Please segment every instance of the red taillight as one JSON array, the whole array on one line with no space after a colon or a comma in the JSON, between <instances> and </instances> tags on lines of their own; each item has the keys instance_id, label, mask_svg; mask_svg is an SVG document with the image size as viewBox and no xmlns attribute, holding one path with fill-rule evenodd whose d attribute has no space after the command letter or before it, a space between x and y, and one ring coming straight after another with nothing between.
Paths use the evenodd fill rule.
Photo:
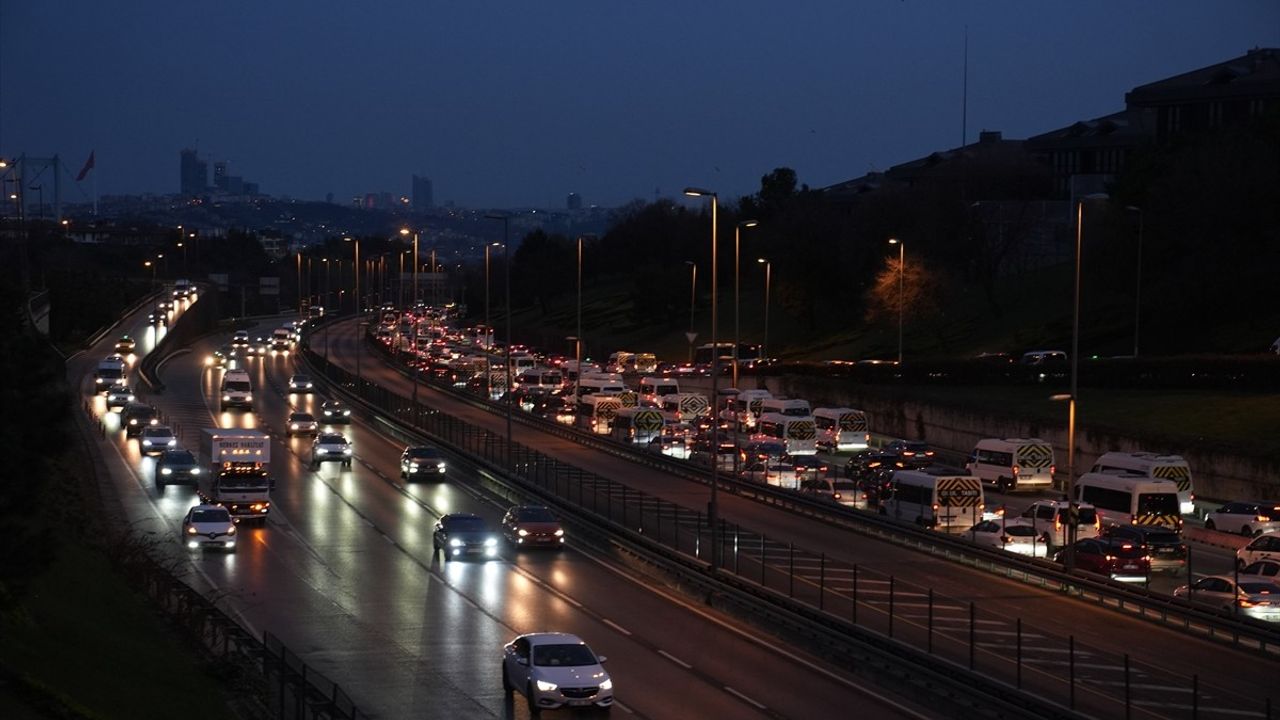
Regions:
<instances>
[{"instance_id":1,"label":"red taillight","mask_svg":"<svg viewBox=\"0 0 1280 720\"><path fill-rule=\"evenodd\" d=\"M1020 472L1020 467L1016 465L1012 466L1012 471L1015 476L1019 474Z\"/></svg>"},{"instance_id":2,"label":"red taillight","mask_svg":"<svg viewBox=\"0 0 1280 720\"><path fill-rule=\"evenodd\" d=\"M1056 465L1051 465L1049 469L1050 476L1056 474Z\"/></svg>"},{"instance_id":3,"label":"red taillight","mask_svg":"<svg viewBox=\"0 0 1280 720\"><path fill-rule=\"evenodd\" d=\"M1055 532L1061 531L1062 529L1061 513L1058 513L1055 517L1054 524Z\"/></svg>"}]
</instances>

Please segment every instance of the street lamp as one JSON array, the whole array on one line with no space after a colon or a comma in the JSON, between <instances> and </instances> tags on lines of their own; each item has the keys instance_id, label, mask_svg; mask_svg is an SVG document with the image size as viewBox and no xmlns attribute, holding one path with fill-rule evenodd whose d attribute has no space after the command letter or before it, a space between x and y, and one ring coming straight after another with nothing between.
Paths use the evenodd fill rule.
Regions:
<instances>
[{"instance_id":1,"label":"street lamp","mask_svg":"<svg viewBox=\"0 0 1280 720\"><path fill-rule=\"evenodd\" d=\"M353 270L353 293L354 309L357 316L361 313L360 305L359 280L360 269L359 268L359 238L354 238L354 245ZM353 238L347 237L343 237L344 242L352 242Z\"/></svg>"},{"instance_id":2,"label":"street lamp","mask_svg":"<svg viewBox=\"0 0 1280 720\"><path fill-rule=\"evenodd\" d=\"M582 308L583 243L587 235L579 235L577 241L577 331L574 337L575 344L576 366L575 370L580 380L582 372L581 368ZM580 392L575 383L575 400L580 402Z\"/></svg>"},{"instance_id":3,"label":"street lamp","mask_svg":"<svg viewBox=\"0 0 1280 720\"><path fill-rule=\"evenodd\" d=\"M717 344L718 280L717 248L718 194L708 190L688 186L684 191L685 196L696 197L710 196L711 200L711 296L712 300L711 319L712 380L711 391L712 398L711 447L712 452L711 473L711 495L708 511L709 526L711 531L711 550L710 569L714 572L718 567L719 555L717 522L718 518L719 424L718 368L719 352Z\"/></svg>"},{"instance_id":4,"label":"street lamp","mask_svg":"<svg viewBox=\"0 0 1280 720\"><path fill-rule=\"evenodd\" d=\"M904 294L905 243L899 239L895 238L889 238L889 244L894 245L898 245L900 253L899 262L899 303L898 344L898 361L897 363L900 369L903 362L903 332Z\"/></svg>"},{"instance_id":5,"label":"street lamp","mask_svg":"<svg viewBox=\"0 0 1280 720\"><path fill-rule=\"evenodd\" d=\"M757 263L764 264L766 273L765 282L764 328L764 337L760 353L761 359L768 359L767 348L769 333L770 285L771 287L771 262L765 258L758 258Z\"/></svg>"},{"instance_id":6,"label":"street lamp","mask_svg":"<svg viewBox=\"0 0 1280 720\"><path fill-rule=\"evenodd\" d=\"M503 251L506 318L504 355L506 368L505 373L505 389L504 393L506 409L507 467L511 468L512 430L512 379L511 375L512 313L510 286L509 239L509 216L505 214L490 213L484 216L488 219L499 220L503 222L504 230Z\"/></svg>"},{"instance_id":7,"label":"street lamp","mask_svg":"<svg viewBox=\"0 0 1280 720\"><path fill-rule=\"evenodd\" d=\"M687 336L689 343L689 360L692 364L694 360L694 344L696 337L696 333L694 329L696 294L697 264L693 261L685 261L685 264L691 266L691 292L689 329Z\"/></svg>"},{"instance_id":8,"label":"street lamp","mask_svg":"<svg viewBox=\"0 0 1280 720\"><path fill-rule=\"evenodd\" d=\"M740 235L743 228L756 227L759 223L755 220L742 220L735 225L734 264L734 338L732 380L734 389L738 388L739 382L739 353L740 339L739 316L739 302L740 298L739 287L740 265L739 261L740 255Z\"/></svg>"},{"instance_id":9,"label":"street lamp","mask_svg":"<svg viewBox=\"0 0 1280 720\"><path fill-rule=\"evenodd\" d=\"M490 316L490 248L501 246L506 247L501 243L493 242L485 246L485 331L486 335L485 342L486 349L491 347L493 334Z\"/></svg>"},{"instance_id":10,"label":"street lamp","mask_svg":"<svg viewBox=\"0 0 1280 720\"><path fill-rule=\"evenodd\" d=\"M1139 343L1142 273L1142 250L1144 217L1143 210L1136 206L1126 206L1125 210L1138 213L1137 260L1135 294L1134 329L1134 339L1133 358L1137 358L1139 354Z\"/></svg>"},{"instance_id":11,"label":"street lamp","mask_svg":"<svg viewBox=\"0 0 1280 720\"><path fill-rule=\"evenodd\" d=\"M1072 342L1070 361L1070 386L1068 395L1054 395L1053 400L1068 400L1067 496L1070 514L1068 525L1068 541L1065 556L1064 568L1069 572L1073 569L1075 560L1074 545L1076 538L1076 525L1074 518L1078 512L1075 494L1075 462L1078 384L1079 333L1083 209L1085 201L1109 199L1105 192L1083 196L1077 203L1073 313Z\"/></svg>"}]
</instances>

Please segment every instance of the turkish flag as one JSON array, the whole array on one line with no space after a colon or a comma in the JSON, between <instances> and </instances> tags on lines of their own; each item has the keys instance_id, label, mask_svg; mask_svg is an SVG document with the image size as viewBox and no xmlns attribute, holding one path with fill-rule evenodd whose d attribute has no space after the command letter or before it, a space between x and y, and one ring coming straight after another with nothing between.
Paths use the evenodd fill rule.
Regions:
<instances>
[{"instance_id":1,"label":"turkish flag","mask_svg":"<svg viewBox=\"0 0 1280 720\"><path fill-rule=\"evenodd\" d=\"M94 151L91 151L90 155L79 173L75 179L76 182L80 182L86 177L90 170L94 168L95 164L95 158Z\"/></svg>"}]
</instances>

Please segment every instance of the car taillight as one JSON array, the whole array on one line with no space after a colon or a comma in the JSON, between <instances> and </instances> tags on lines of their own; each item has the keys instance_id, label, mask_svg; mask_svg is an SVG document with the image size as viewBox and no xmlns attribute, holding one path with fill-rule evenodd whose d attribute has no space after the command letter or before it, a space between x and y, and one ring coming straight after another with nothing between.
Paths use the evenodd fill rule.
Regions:
<instances>
[{"instance_id":1,"label":"car taillight","mask_svg":"<svg viewBox=\"0 0 1280 720\"><path fill-rule=\"evenodd\" d=\"M1056 474L1056 465L1052 465L1049 467L1049 471L1050 475L1052 475Z\"/></svg>"},{"instance_id":2,"label":"car taillight","mask_svg":"<svg viewBox=\"0 0 1280 720\"><path fill-rule=\"evenodd\" d=\"M841 493L836 492L833 496L834 499L841 499L842 496Z\"/></svg>"},{"instance_id":3,"label":"car taillight","mask_svg":"<svg viewBox=\"0 0 1280 720\"><path fill-rule=\"evenodd\" d=\"M1272 520L1269 516L1261 515L1256 516L1256 521L1261 522L1268 522Z\"/></svg>"},{"instance_id":4,"label":"car taillight","mask_svg":"<svg viewBox=\"0 0 1280 720\"><path fill-rule=\"evenodd\" d=\"M1020 472L1020 467L1016 465L1012 466L1012 471L1015 476L1019 474Z\"/></svg>"},{"instance_id":5,"label":"car taillight","mask_svg":"<svg viewBox=\"0 0 1280 720\"><path fill-rule=\"evenodd\" d=\"M1100 517L1095 514L1094 526L1095 530L1100 532Z\"/></svg>"}]
</instances>

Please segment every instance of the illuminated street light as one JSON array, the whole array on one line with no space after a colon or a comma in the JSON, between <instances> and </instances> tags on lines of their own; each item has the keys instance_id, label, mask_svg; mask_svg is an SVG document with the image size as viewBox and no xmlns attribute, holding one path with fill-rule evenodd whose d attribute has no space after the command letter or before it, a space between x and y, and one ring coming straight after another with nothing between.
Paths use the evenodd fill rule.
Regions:
<instances>
[{"instance_id":1,"label":"illuminated street light","mask_svg":"<svg viewBox=\"0 0 1280 720\"><path fill-rule=\"evenodd\" d=\"M898 245L900 253L899 262L899 303L898 344L898 361L897 363L900 369L903 362L903 332L904 294L905 243L899 239L895 238L890 238L888 242L892 245Z\"/></svg>"},{"instance_id":2,"label":"illuminated street light","mask_svg":"<svg viewBox=\"0 0 1280 720\"><path fill-rule=\"evenodd\" d=\"M718 523L719 428L719 409L720 399L718 395L719 363L719 350L717 343L718 304L717 300L718 282L717 248L718 194L708 190L694 187L686 187L683 194L692 197L711 197L711 295L712 299L710 340L712 357L711 364L712 377L711 390L712 401L711 426L711 496L708 508L708 517L711 534L712 548L710 556L710 569L714 572L719 566Z\"/></svg>"}]
</instances>

